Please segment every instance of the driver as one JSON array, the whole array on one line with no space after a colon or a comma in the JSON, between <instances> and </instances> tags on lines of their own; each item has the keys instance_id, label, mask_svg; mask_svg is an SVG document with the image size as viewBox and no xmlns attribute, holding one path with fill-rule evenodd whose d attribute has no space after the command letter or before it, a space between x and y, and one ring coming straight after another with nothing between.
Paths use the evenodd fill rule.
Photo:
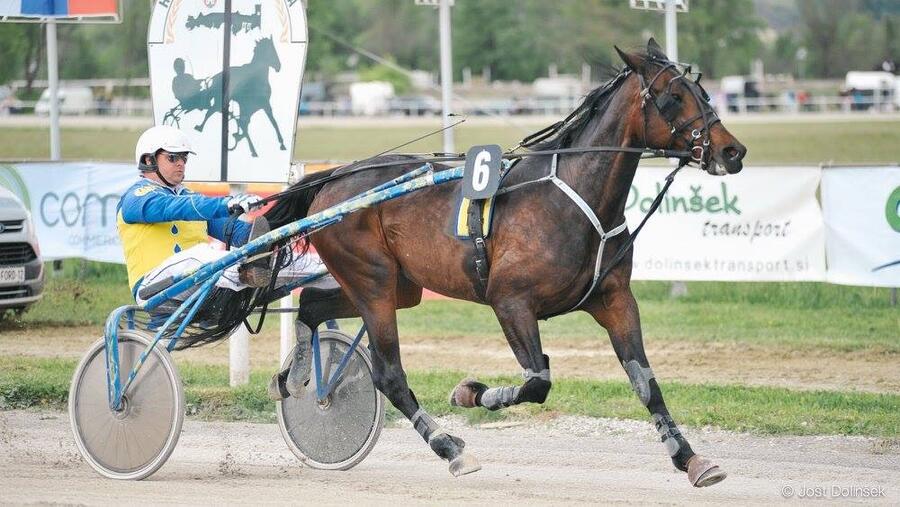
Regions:
<instances>
[{"instance_id":1,"label":"driver","mask_svg":"<svg viewBox=\"0 0 900 507\"><path fill-rule=\"evenodd\" d=\"M208 235L225 242L230 208L237 207L247 212L260 198L250 193L221 198L207 197L193 192L182 185L189 154L193 153L187 136L176 128L164 125L150 128L141 135L135 148L135 159L142 176L123 195L117 206L117 227L124 251L130 288L139 305L146 301L139 294L141 289L155 282L216 260L227 253L208 244ZM266 267L247 266L228 268L218 282L217 286L237 291L250 286L261 286L267 283L269 273ZM233 223L232 245L244 245L250 237L251 223L235 219Z\"/></svg>"}]
</instances>

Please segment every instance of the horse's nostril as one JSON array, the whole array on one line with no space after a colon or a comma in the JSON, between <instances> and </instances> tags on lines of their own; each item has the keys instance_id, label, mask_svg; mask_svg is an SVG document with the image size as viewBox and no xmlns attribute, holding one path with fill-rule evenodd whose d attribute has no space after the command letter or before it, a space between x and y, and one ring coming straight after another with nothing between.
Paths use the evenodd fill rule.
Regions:
<instances>
[{"instance_id":1,"label":"horse's nostril","mask_svg":"<svg viewBox=\"0 0 900 507\"><path fill-rule=\"evenodd\" d=\"M732 161L739 161L743 158L746 153L746 149L741 146L729 145L722 150L726 156L726 158Z\"/></svg>"}]
</instances>

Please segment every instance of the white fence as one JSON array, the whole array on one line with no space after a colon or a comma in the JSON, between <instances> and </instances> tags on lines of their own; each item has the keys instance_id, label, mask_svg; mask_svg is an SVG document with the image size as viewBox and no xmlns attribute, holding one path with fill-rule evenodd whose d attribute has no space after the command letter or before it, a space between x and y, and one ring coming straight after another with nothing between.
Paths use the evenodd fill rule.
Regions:
<instances>
[{"instance_id":1,"label":"white fence","mask_svg":"<svg viewBox=\"0 0 900 507\"><path fill-rule=\"evenodd\" d=\"M776 97L737 97L726 101L719 97L713 97L713 104L721 113L735 115L765 113L790 114L844 113L876 114L897 112L900 106L888 100L874 96L810 96L802 101L785 95ZM542 98L534 97L499 99L469 99L454 103L452 110L456 113L474 116L490 115L509 116L541 115L546 116L564 116L574 109L581 100L580 96ZM129 116L152 116L152 105L150 99L128 98L115 98L110 101L96 100L79 113L87 115ZM349 100L301 102L299 112L301 116L332 117L349 117L354 116ZM441 113L430 104L403 101L389 108L387 116L436 116ZM30 114L34 109L36 101L12 101L0 106L0 114Z\"/></svg>"}]
</instances>

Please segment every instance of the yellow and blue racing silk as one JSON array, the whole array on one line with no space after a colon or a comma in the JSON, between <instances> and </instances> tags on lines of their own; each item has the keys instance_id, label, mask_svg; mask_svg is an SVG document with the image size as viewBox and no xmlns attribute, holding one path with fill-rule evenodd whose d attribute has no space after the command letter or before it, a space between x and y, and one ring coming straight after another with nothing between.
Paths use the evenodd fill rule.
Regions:
<instances>
[{"instance_id":1,"label":"yellow and blue racing silk","mask_svg":"<svg viewBox=\"0 0 900 507\"><path fill-rule=\"evenodd\" d=\"M124 193L117 206L117 226L126 262L129 284L133 291L144 275L158 266L166 259L176 253L208 241L208 235L224 242L229 214L226 203L227 198L206 197L181 186L171 188L142 177ZM236 219L232 236L232 244L238 246L247 242L251 224Z\"/></svg>"}]
</instances>

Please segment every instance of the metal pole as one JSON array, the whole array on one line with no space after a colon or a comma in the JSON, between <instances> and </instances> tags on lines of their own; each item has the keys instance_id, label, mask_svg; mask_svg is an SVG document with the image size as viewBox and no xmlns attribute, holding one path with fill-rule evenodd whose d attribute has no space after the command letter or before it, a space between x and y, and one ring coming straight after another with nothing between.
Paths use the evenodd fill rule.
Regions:
<instances>
[{"instance_id":1,"label":"metal pole","mask_svg":"<svg viewBox=\"0 0 900 507\"><path fill-rule=\"evenodd\" d=\"M228 182L228 118L230 106L230 85L229 81L232 11L232 0L225 0L224 5L223 39L222 104L221 114L220 181ZM249 331L242 323L229 338L229 382L231 387L248 384L250 371L249 354ZM229 184L230 192L233 195L245 192L245 186L241 184Z\"/></svg>"},{"instance_id":2,"label":"metal pole","mask_svg":"<svg viewBox=\"0 0 900 507\"><path fill-rule=\"evenodd\" d=\"M58 61L57 38L56 23L54 19L49 19L46 24L47 54L50 109L50 159L54 161L60 160L61 156L59 119L58 88Z\"/></svg>"},{"instance_id":3,"label":"metal pole","mask_svg":"<svg viewBox=\"0 0 900 507\"><path fill-rule=\"evenodd\" d=\"M228 132L230 101L230 50L232 21L231 0L225 0L224 7L224 20L223 25L224 39L223 46L222 95L221 118L220 177L220 181L224 182L228 182Z\"/></svg>"},{"instance_id":4,"label":"metal pole","mask_svg":"<svg viewBox=\"0 0 900 507\"><path fill-rule=\"evenodd\" d=\"M450 114L452 110L452 62L451 29L450 0L440 0L439 12L440 40L440 66L443 110L442 119L442 125L445 129L443 133L443 152L448 153L455 153L453 129L448 128L451 123Z\"/></svg>"},{"instance_id":5,"label":"metal pole","mask_svg":"<svg viewBox=\"0 0 900 507\"><path fill-rule=\"evenodd\" d=\"M283 363L292 350L296 341L295 332L295 328L293 324L294 317L294 313L290 312L280 313L280 342L279 365ZM281 309L288 309L293 307L293 295L289 294L280 300L280 305Z\"/></svg>"},{"instance_id":6,"label":"metal pole","mask_svg":"<svg viewBox=\"0 0 900 507\"><path fill-rule=\"evenodd\" d=\"M675 0L666 0L665 13L666 45L666 53L670 61L679 62L677 39L677 25ZM681 297L687 295L687 287L684 281L673 281L670 287L670 297L675 298Z\"/></svg>"},{"instance_id":7,"label":"metal pole","mask_svg":"<svg viewBox=\"0 0 900 507\"><path fill-rule=\"evenodd\" d=\"M675 62L679 61L678 53L677 36L676 9L675 0L666 0L665 18L666 40L666 52L669 60Z\"/></svg>"},{"instance_id":8,"label":"metal pole","mask_svg":"<svg viewBox=\"0 0 900 507\"><path fill-rule=\"evenodd\" d=\"M246 326L242 323L230 336L229 341L229 384L233 387L248 384L250 371L249 352L249 345L250 333ZM230 184L230 193L233 195L244 192L245 186L241 184Z\"/></svg>"}]
</instances>

